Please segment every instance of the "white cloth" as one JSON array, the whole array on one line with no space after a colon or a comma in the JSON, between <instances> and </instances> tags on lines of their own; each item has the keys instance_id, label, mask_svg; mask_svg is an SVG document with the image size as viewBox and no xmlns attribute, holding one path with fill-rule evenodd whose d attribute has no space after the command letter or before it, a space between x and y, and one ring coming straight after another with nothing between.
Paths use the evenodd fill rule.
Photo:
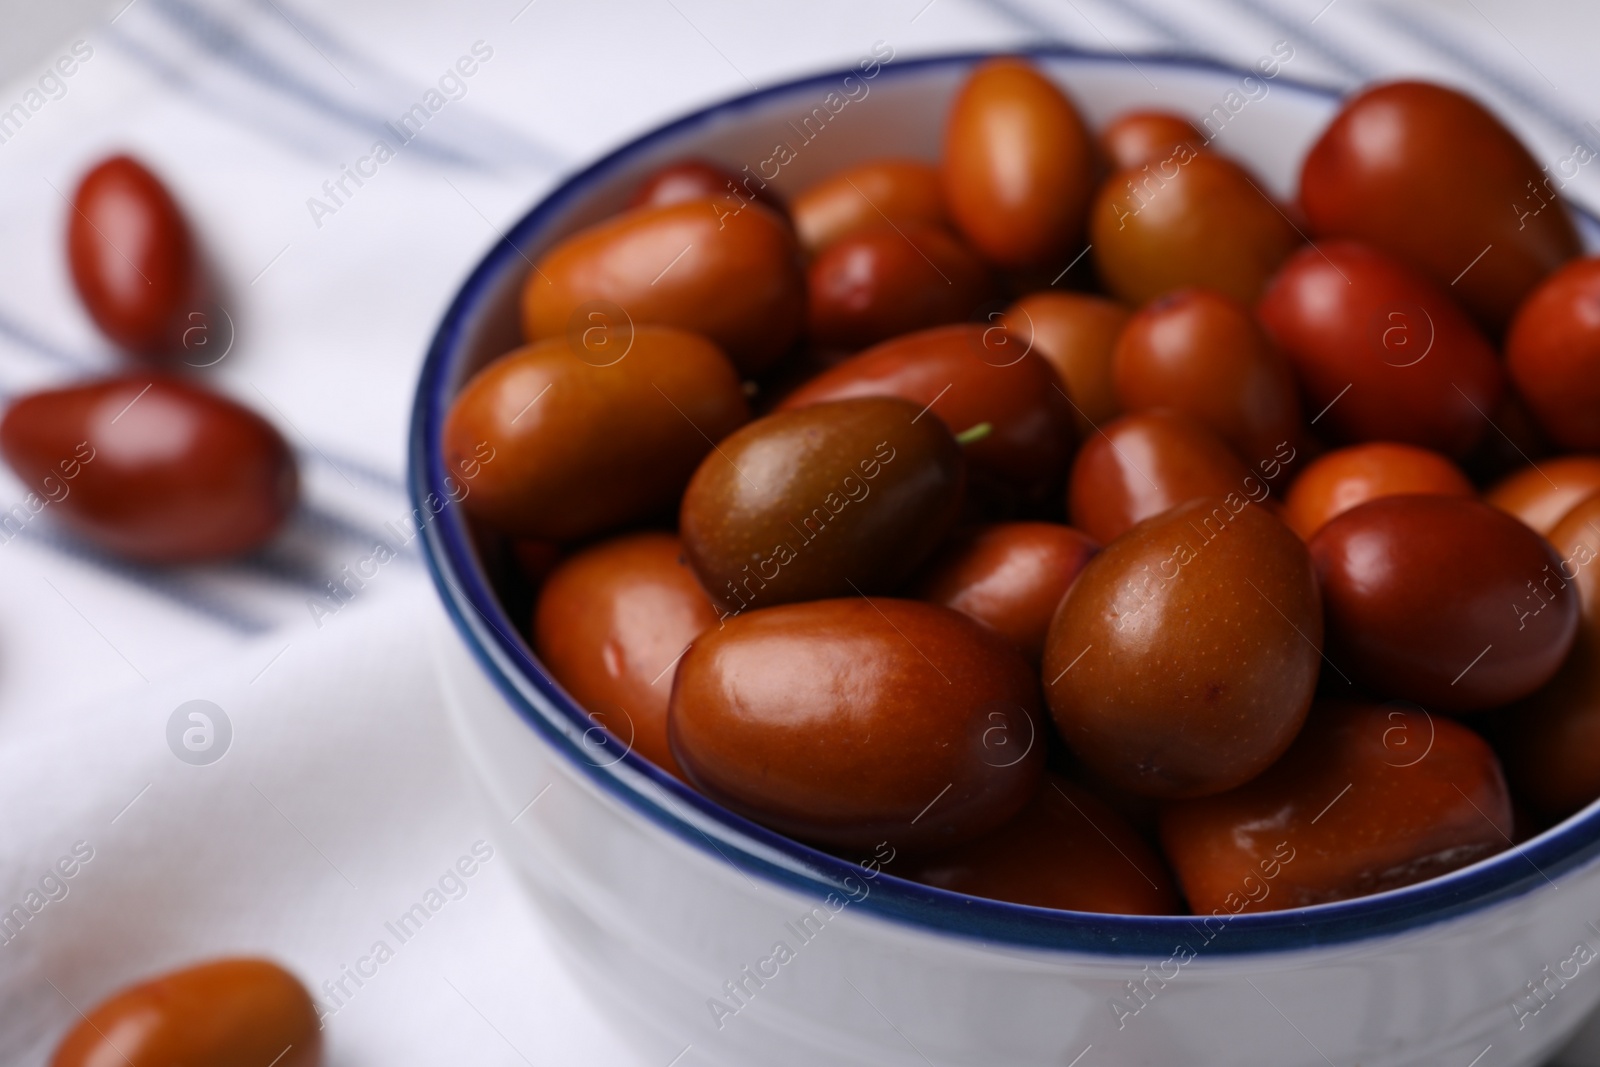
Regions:
<instances>
[{"instance_id":1,"label":"white cloth","mask_svg":"<svg viewBox=\"0 0 1600 1067\"><path fill-rule=\"evenodd\" d=\"M630 1060L554 962L455 758L419 629L438 610L414 577L388 603L355 604L281 653L279 634L250 641L236 655L182 677L74 711L0 749L0 779L10 784L1 909L38 909L25 922L0 916L0 1056L6 1063L43 1063L64 1027L126 979L221 953L268 954L289 964L317 994L331 1064L625 1064ZM173 756L168 722L179 707L206 700L210 734L188 739L221 759L194 766ZM180 728L203 731L206 721L180 716Z\"/></svg>"},{"instance_id":2,"label":"white cloth","mask_svg":"<svg viewBox=\"0 0 1600 1067\"><path fill-rule=\"evenodd\" d=\"M901 54L1014 46L1047 38L1091 49L1190 51L1248 64L1285 39L1296 49L1285 76L1343 86L1404 71L1456 81L1490 101L1554 167L1600 115L1600 75L1589 54L1600 12L1573 4L1232 0L897 0L869 6L837 0L774 9L696 0L484 0L425 8L363 0L329 8L292 0L135 0L110 22L84 28L53 55L74 58L70 78L50 75L54 57L0 93L0 396L116 366L73 296L62 252L67 197L86 166L114 149L136 152L173 187L224 280L238 339L203 379L275 420L301 453L307 503L285 538L255 558L225 567L154 571L112 564L55 532L47 511L0 547L0 908L38 908L0 947L0 1062L38 1064L81 1009L133 978L206 955L255 950L282 958L324 999L333 1065L577 1063L629 1067L632 1062L557 965L454 759L429 669L427 615L437 610L413 548L405 551L319 628L307 603L409 511L400 485L411 388L429 333L466 270L564 172L665 119L718 98L854 59L879 39ZM182 763L168 742L169 718L192 699L221 707L233 730L225 757L204 767ZM356 185L344 173L432 90L443 102L416 137ZM445 903L402 945L386 926L434 888ZM1600 167L1586 166L1566 191L1600 205ZM22 486L0 473L0 512L23 497ZM371 963L375 942L387 941L394 958ZM460 887L445 873L465 856ZM358 986L345 967L375 972Z\"/></svg>"}]
</instances>

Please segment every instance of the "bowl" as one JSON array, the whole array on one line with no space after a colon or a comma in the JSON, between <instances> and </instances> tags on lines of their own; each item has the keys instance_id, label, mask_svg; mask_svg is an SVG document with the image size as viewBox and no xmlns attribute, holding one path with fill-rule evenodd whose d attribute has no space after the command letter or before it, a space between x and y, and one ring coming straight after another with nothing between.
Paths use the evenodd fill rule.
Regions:
<instances>
[{"instance_id":1,"label":"bowl","mask_svg":"<svg viewBox=\"0 0 1600 1067\"><path fill-rule=\"evenodd\" d=\"M655 129L567 179L507 232L464 282L433 338L416 396L410 439L410 490L423 526L421 543L448 618L435 648L455 731L503 827L502 840L572 972L650 1063L733 1065L1034 1065L1167 1064L1288 1067L1292 1065L1533 1064L1547 1058L1600 1000L1600 980L1581 981L1600 940L1600 804L1499 855L1424 883L1340 903L1256 914L1155 917L1091 915L976 899L901 880L883 870L892 845L859 857L835 858L767 830L704 798L630 751L628 722L591 719L545 671L494 594L441 460L440 430L452 396L476 369L519 344L517 296L532 260L565 236L618 210L639 178L672 159L696 154L759 173L787 195L848 162L893 153L935 159L947 102L981 54L902 59L881 42L854 67L743 95ZM1162 106L1204 118L1220 149L1250 164L1277 195L1290 195L1302 155L1338 105L1331 90L1195 59L1039 49L1026 54L1068 89L1093 124L1132 106ZM1600 242L1596 220L1579 219L1587 246Z\"/></svg>"}]
</instances>

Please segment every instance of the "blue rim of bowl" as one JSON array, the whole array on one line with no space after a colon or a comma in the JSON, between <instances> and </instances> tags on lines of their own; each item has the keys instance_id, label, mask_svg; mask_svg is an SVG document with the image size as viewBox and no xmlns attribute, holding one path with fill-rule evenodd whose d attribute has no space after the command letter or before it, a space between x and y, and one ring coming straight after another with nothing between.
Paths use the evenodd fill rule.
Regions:
<instances>
[{"instance_id":1,"label":"blue rim of bowl","mask_svg":"<svg viewBox=\"0 0 1600 1067\"><path fill-rule=\"evenodd\" d=\"M1600 854L1600 805L1593 806L1535 838L1456 872L1400 889L1315 907L1224 916L1123 916L1053 910L972 897L914 883L808 847L734 814L629 751L620 759L626 774L585 754L582 741L596 724L541 668L484 578L460 508L430 509L427 499L447 500L440 436L449 401L444 389L466 324L506 270L526 266L519 248L563 212L587 185L664 141L749 108L771 97L836 83L854 68L800 78L717 103L656 128L565 179L510 229L479 262L450 305L430 343L416 394L410 427L408 490L422 522L423 554L446 610L470 651L514 710L569 762L613 798L691 846L750 875L814 899L845 895L855 908L927 932L1022 948L1105 956L1163 956L1198 940L1205 952L1234 955L1288 951L1388 937L1467 914L1541 888ZM897 77L935 67L966 68L996 53L951 53L893 61L878 76ZM1240 77L1253 72L1202 58L1159 52L1137 56L1140 63ZM1004 54L1095 64L1127 64L1127 56L1061 47L1031 47ZM1279 77L1273 86L1329 100L1340 97L1336 89ZM1600 231L1600 221L1569 205L1590 234ZM627 778L651 782L649 797ZM510 676L516 672L535 700Z\"/></svg>"}]
</instances>

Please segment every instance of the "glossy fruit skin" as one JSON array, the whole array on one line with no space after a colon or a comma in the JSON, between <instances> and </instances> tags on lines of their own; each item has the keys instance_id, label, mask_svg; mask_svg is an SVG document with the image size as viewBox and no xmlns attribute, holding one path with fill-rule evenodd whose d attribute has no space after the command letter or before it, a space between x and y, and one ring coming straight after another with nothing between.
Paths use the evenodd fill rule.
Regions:
<instances>
[{"instance_id":1,"label":"glossy fruit skin","mask_svg":"<svg viewBox=\"0 0 1600 1067\"><path fill-rule=\"evenodd\" d=\"M1149 164L1156 164L1174 155L1179 145L1187 145L1192 152L1202 150L1207 143L1206 137L1187 119L1174 113L1156 110L1137 110L1123 113L1102 129L1098 139L1103 152L1115 170L1137 169Z\"/></svg>"},{"instance_id":2,"label":"glossy fruit skin","mask_svg":"<svg viewBox=\"0 0 1600 1067\"><path fill-rule=\"evenodd\" d=\"M94 1007L64 1038L51 1058L51 1067L174 1067L315 1067L322 1062L321 1030L315 1004L297 979L274 963L261 959L234 958L211 961L169 973L126 988Z\"/></svg>"},{"instance_id":3,"label":"glossy fruit skin","mask_svg":"<svg viewBox=\"0 0 1600 1067\"><path fill-rule=\"evenodd\" d=\"M1510 131L1478 103L1453 89L1417 82L1398 82L1375 86L1350 99L1306 155L1300 178L1300 200L1315 237L1350 237L1365 241L1425 270L1439 287L1449 287L1486 328L1497 333L1540 279L1580 251L1576 231L1536 161Z\"/></svg>"},{"instance_id":4,"label":"glossy fruit skin","mask_svg":"<svg viewBox=\"0 0 1600 1067\"><path fill-rule=\"evenodd\" d=\"M1302 734L1282 760L1256 779L1229 793L1167 805L1160 818L1162 845L1196 915L1222 915L1310 906L1383 891L1433 878L1508 848L1512 829L1511 801L1498 761L1488 744L1465 726L1409 705L1326 704L1315 707Z\"/></svg>"},{"instance_id":5,"label":"glossy fruit skin","mask_svg":"<svg viewBox=\"0 0 1600 1067\"><path fill-rule=\"evenodd\" d=\"M1578 632L1571 652L1553 681L1507 712L1504 747L1508 773L1519 797L1550 818L1562 819L1600 797L1600 496L1599 492L1581 501L1552 529L1549 539L1562 563L1559 574L1577 592L1581 610Z\"/></svg>"},{"instance_id":6,"label":"glossy fruit skin","mask_svg":"<svg viewBox=\"0 0 1600 1067\"><path fill-rule=\"evenodd\" d=\"M116 556L145 563L190 563L238 556L270 541L293 509L299 492L294 453L276 429L257 414L224 397L163 374L144 373L108 378L27 395L11 404L0 423L0 453L35 496L48 500L50 514L81 538Z\"/></svg>"},{"instance_id":7,"label":"glossy fruit skin","mask_svg":"<svg viewBox=\"0 0 1600 1067\"><path fill-rule=\"evenodd\" d=\"M1297 447L1307 438L1294 373L1285 359L1275 351L1247 307L1221 293L1192 287L1167 294L1136 312L1118 337L1112 363L1113 386L1119 406L1128 413L1163 408L1186 414L1210 428L1249 464L1271 457L1283 446Z\"/></svg>"},{"instance_id":8,"label":"glossy fruit skin","mask_svg":"<svg viewBox=\"0 0 1600 1067\"><path fill-rule=\"evenodd\" d=\"M1385 496L1412 494L1436 494L1468 498L1476 496L1475 487L1454 463L1435 451L1385 441L1346 447L1325 454L1310 463L1290 486L1284 500L1283 520L1307 542L1332 518L1369 500Z\"/></svg>"},{"instance_id":9,"label":"glossy fruit skin","mask_svg":"<svg viewBox=\"0 0 1600 1067\"><path fill-rule=\"evenodd\" d=\"M946 121L941 167L947 209L960 232L979 253L1001 267L1016 269L1045 266L1065 267L1077 252L1094 178L1094 145L1074 105L1052 81L1023 61L1005 58L988 61L975 68L953 100Z\"/></svg>"},{"instance_id":10,"label":"glossy fruit skin","mask_svg":"<svg viewBox=\"0 0 1600 1067\"><path fill-rule=\"evenodd\" d=\"M75 288L98 328L120 347L140 356L158 358L182 355L186 330L206 320L190 318L210 314L201 262L182 211L163 183L147 168L130 156L118 155L102 161L85 175L74 194L67 229L68 258Z\"/></svg>"},{"instance_id":11,"label":"glossy fruit skin","mask_svg":"<svg viewBox=\"0 0 1600 1067\"><path fill-rule=\"evenodd\" d=\"M781 215L786 211L783 201L763 180L753 175L741 175L727 168L707 160L690 158L662 166L642 180L626 204L628 208L655 207L700 200L722 201L721 209L735 211L746 201L754 199Z\"/></svg>"},{"instance_id":12,"label":"glossy fruit skin","mask_svg":"<svg viewBox=\"0 0 1600 1067\"><path fill-rule=\"evenodd\" d=\"M1001 320L1012 342L1044 358L1054 368L1073 409L1074 422L1079 439L1086 439L1102 425L1121 413L1112 384L1111 363L1116 341L1130 316L1130 310L1115 301L1089 294L1040 292L1023 297L1004 312Z\"/></svg>"},{"instance_id":13,"label":"glossy fruit skin","mask_svg":"<svg viewBox=\"0 0 1600 1067\"><path fill-rule=\"evenodd\" d=\"M1305 545L1262 506L1237 498L1202 497L1143 523L1104 548L1085 568L1064 598L1049 631L1042 671L1047 699L1061 736L1088 770L1114 787L1150 797L1196 797L1231 789L1258 775L1284 752L1302 725L1317 682L1322 634L1321 604Z\"/></svg>"},{"instance_id":14,"label":"glossy fruit skin","mask_svg":"<svg viewBox=\"0 0 1600 1067\"><path fill-rule=\"evenodd\" d=\"M1600 257L1589 257L1566 264L1537 287L1519 309L1506 339L1506 361L1511 380L1546 434L1559 445L1576 449L1600 449Z\"/></svg>"},{"instance_id":15,"label":"glossy fruit skin","mask_svg":"<svg viewBox=\"0 0 1600 1067\"><path fill-rule=\"evenodd\" d=\"M1484 493L1485 502L1516 517L1540 534L1548 535L1569 512L1587 497L1600 491L1600 455L1569 455L1540 460L1536 466L1528 466L1508 476Z\"/></svg>"},{"instance_id":16,"label":"glossy fruit skin","mask_svg":"<svg viewBox=\"0 0 1600 1067\"><path fill-rule=\"evenodd\" d=\"M843 169L807 188L794 198L791 211L800 244L807 254L814 255L849 233L890 223L897 225L912 223L934 226L948 226L938 167L921 160L888 158L869 160Z\"/></svg>"},{"instance_id":17,"label":"glossy fruit skin","mask_svg":"<svg viewBox=\"0 0 1600 1067\"><path fill-rule=\"evenodd\" d=\"M1268 496L1272 480L1255 476L1217 436L1189 417L1165 411L1151 411L1121 417L1103 427L1103 432L1085 440L1073 464L1067 500L1071 524L1105 545L1140 522L1196 497L1237 495L1260 501ZM1279 457L1280 462L1294 457L1292 450Z\"/></svg>"},{"instance_id":18,"label":"glossy fruit skin","mask_svg":"<svg viewBox=\"0 0 1600 1067\"><path fill-rule=\"evenodd\" d=\"M1070 408L1056 387L1053 370L1040 359L1009 342L996 344L1004 330L975 324L938 327L886 341L815 376L784 399L778 410L794 410L819 402L865 396L897 396L941 419L954 435L988 422L991 432L963 448L974 473L1029 492L1042 492L1058 484L1067 469L1074 444Z\"/></svg>"},{"instance_id":19,"label":"glossy fruit skin","mask_svg":"<svg viewBox=\"0 0 1600 1067\"><path fill-rule=\"evenodd\" d=\"M1256 309L1269 335L1296 367L1309 408L1319 413L1317 427L1346 442L1393 440L1433 449L1455 458L1465 455L1490 427L1485 414L1494 411L1504 390L1504 376L1488 340L1447 294L1422 274L1370 246L1350 241L1332 241L1294 254L1274 280Z\"/></svg>"},{"instance_id":20,"label":"glossy fruit skin","mask_svg":"<svg viewBox=\"0 0 1600 1067\"><path fill-rule=\"evenodd\" d=\"M1311 539L1310 548L1324 596L1331 663L1374 692L1416 702L1431 710L1472 711L1504 705L1531 693L1553 677L1574 642L1579 608L1577 593L1557 574L1560 561L1551 545L1515 519L1477 500L1437 495L1379 497L1333 518Z\"/></svg>"},{"instance_id":21,"label":"glossy fruit skin","mask_svg":"<svg viewBox=\"0 0 1600 1067\"><path fill-rule=\"evenodd\" d=\"M893 590L930 556L956 518L963 496L965 462L958 444L938 419L918 418L920 406L893 397L861 397L777 412L755 421L722 441L697 469L681 499L680 531L690 563L705 589L731 613L790 602Z\"/></svg>"},{"instance_id":22,"label":"glossy fruit skin","mask_svg":"<svg viewBox=\"0 0 1600 1067\"><path fill-rule=\"evenodd\" d=\"M596 534L671 507L712 442L747 422L750 413L736 371L715 345L697 335L669 328L638 326L630 336L613 336L610 343L630 343L624 356L603 365L593 364L591 351L562 336L517 349L480 370L459 392L445 422L442 444L449 470L478 470L462 503L471 515L515 536L568 541Z\"/></svg>"},{"instance_id":23,"label":"glossy fruit skin","mask_svg":"<svg viewBox=\"0 0 1600 1067\"><path fill-rule=\"evenodd\" d=\"M1133 827L1090 791L1056 774L1047 774L1038 792L1015 819L979 840L940 853L896 874L954 892L1037 907L1110 914L1148 915L1177 914L1180 906L1173 880L1163 861Z\"/></svg>"},{"instance_id":24,"label":"glossy fruit skin","mask_svg":"<svg viewBox=\"0 0 1600 1067\"><path fill-rule=\"evenodd\" d=\"M1066 590L1099 548L1095 541L1071 527L1045 522L1004 522L979 527L954 538L919 583L917 598L949 607L984 623L1011 642L1032 663L1040 662L1050 622Z\"/></svg>"},{"instance_id":25,"label":"glossy fruit skin","mask_svg":"<svg viewBox=\"0 0 1600 1067\"><path fill-rule=\"evenodd\" d=\"M804 286L794 234L778 215L755 203L734 211L720 201L699 200L622 212L566 239L542 256L524 284L521 307L524 335L531 343L580 330L593 303L606 302L601 313L614 318L613 304L635 329L648 324L674 327L702 334L722 348L742 373L753 374L770 367L787 350L799 332L804 310Z\"/></svg>"},{"instance_id":26,"label":"glossy fruit skin","mask_svg":"<svg viewBox=\"0 0 1600 1067\"><path fill-rule=\"evenodd\" d=\"M1174 156L1146 167L1118 171L1099 188L1090 216L1090 237L1096 261L1108 291L1129 304L1140 305L1175 289L1202 285L1252 305L1281 264L1302 241L1298 233L1265 192L1261 183L1235 162L1221 156L1180 146Z\"/></svg>"},{"instance_id":27,"label":"glossy fruit skin","mask_svg":"<svg viewBox=\"0 0 1600 1067\"><path fill-rule=\"evenodd\" d=\"M717 623L718 613L690 570L677 536L655 531L625 535L582 549L559 564L544 582L533 614L532 644L546 667L598 724L615 735L595 761L608 763L629 748L677 776L683 777L667 743L667 709L677 659L694 639Z\"/></svg>"},{"instance_id":28,"label":"glossy fruit skin","mask_svg":"<svg viewBox=\"0 0 1600 1067\"><path fill-rule=\"evenodd\" d=\"M1040 781L1045 748L1036 677L1019 654L989 629L950 609L912 601L855 597L768 608L739 615L699 638L678 666L668 723L673 749L692 782L707 795L779 832L838 849L870 849L881 841L907 854L960 844L995 829L1021 811Z\"/></svg>"},{"instance_id":29,"label":"glossy fruit skin","mask_svg":"<svg viewBox=\"0 0 1600 1067\"><path fill-rule=\"evenodd\" d=\"M993 295L994 286L987 267L967 248L942 228L907 222L894 226L865 227L833 242L816 257L807 270L807 337L820 346L854 350L903 334L966 319Z\"/></svg>"}]
</instances>

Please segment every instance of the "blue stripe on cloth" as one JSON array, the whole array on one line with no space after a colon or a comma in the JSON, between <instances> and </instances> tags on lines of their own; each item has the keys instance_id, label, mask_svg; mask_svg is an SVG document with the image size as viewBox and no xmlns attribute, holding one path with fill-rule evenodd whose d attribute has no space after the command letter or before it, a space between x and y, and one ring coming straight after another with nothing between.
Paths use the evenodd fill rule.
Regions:
<instances>
[{"instance_id":1,"label":"blue stripe on cloth","mask_svg":"<svg viewBox=\"0 0 1600 1067\"><path fill-rule=\"evenodd\" d=\"M57 555L85 564L112 575L140 589L243 634L258 634L276 628L278 623L238 609L234 599L208 593L179 575L110 558L87 544L36 523L29 523L14 537Z\"/></svg>"},{"instance_id":2,"label":"blue stripe on cloth","mask_svg":"<svg viewBox=\"0 0 1600 1067\"><path fill-rule=\"evenodd\" d=\"M1136 0L1115 0L1114 6L1119 12L1131 15L1157 34L1165 38L1172 46L1191 47L1193 43L1182 29L1171 21L1166 14Z\"/></svg>"},{"instance_id":3,"label":"blue stripe on cloth","mask_svg":"<svg viewBox=\"0 0 1600 1067\"><path fill-rule=\"evenodd\" d=\"M1498 92L1557 132L1591 145L1595 136L1586 126L1586 120L1570 112L1562 105L1552 102L1541 93L1527 88L1516 79L1471 53L1433 27L1400 8L1372 8L1374 14L1459 66L1462 72L1489 84Z\"/></svg>"},{"instance_id":4,"label":"blue stripe on cloth","mask_svg":"<svg viewBox=\"0 0 1600 1067\"><path fill-rule=\"evenodd\" d=\"M178 92L191 102L236 125L248 126L296 154L320 163L327 162L328 152L306 137L296 137L291 130L274 125L260 116L242 115L225 101L198 90L196 77L191 70L173 63L114 24L105 30L107 41L146 69L168 87Z\"/></svg>"},{"instance_id":5,"label":"blue stripe on cloth","mask_svg":"<svg viewBox=\"0 0 1600 1067\"><path fill-rule=\"evenodd\" d=\"M189 579L206 574L225 576L230 569L253 578L313 592L322 592L329 576L314 565L292 557L281 548L282 538L292 536L295 525L313 534L330 534L365 550L382 540L396 550L397 557L413 567L421 563L410 545L394 545L392 536L380 537L321 508L302 504L291 519L292 527L280 534L278 542L240 559L218 565L171 569L123 561L47 523L29 523L7 538L8 529L0 528L0 547L18 536L41 548L89 566L155 594L229 624L243 632L257 632L274 624L232 609L231 601L201 593ZM0 510L0 520L9 514Z\"/></svg>"},{"instance_id":6,"label":"blue stripe on cloth","mask_svg":"<svg viewBox=\"0 0 1600 1067\"><path fill-rule=\"evenodd\" d=\"M256 82L305 105L323 116L372 136L393 135L383 118L344 103L309 81L251 42L233 25L187 0L146 0L145 7L153 11L215 58ZM445 147L420 142L415 153L456 165L482 165L482 161Z\"/></svg>"},{"instance_id":7,"label":"blue stripe on cloth","mask_svg":"<svg viewBox=\"0 0 1600 1067\"><path fill-rule=\"evenodd\" d=\"M329 30L314 17L295 5L284 0L250 0L250 4L265 17L271 20L287 21L294 30L313 44L318 50L348 61L348 65L381 78L391 78L390 73L367 54L348 45L343 38Z\"/></svg>"},{"instance_id":8,"label":"blue stripe on cloth","mask_svg":"<svg viewBox=\"0 0 1600 1067\"><path fill-rule=\"evenodd\" d=\"M21 532L32 544L101 570L182 605L229 624L243 632L257 632L271 624L238 613L229 614L223 601L187 591L157 569L122 562L68 535L29 524ZM387 530L357 523L317 505L302 501L292 521L322 543L331 538L367 548L392 539ZM323 589L327 578L270 547L235 564L260 578L319 592ZM343 474L348 472L403 499L400 483L393 477L357 461L342 457L336 463L321 450L297 450L300 463L318 462ZM45 344L8 320L0 316L0 335L19 339L35 350L43 350ZM63 349L49 347L49 352L63 363L82 370L83 359ZM421 562L405 545L396 547L397 554L411 566ZM17 393L0 385L0 403L8 403Z\"/></svg>"},{"instance_id":9,"label":"blue stripe on cloth","mask_svg":"<svg viewBox=\"0 0 1600 1067\"><path fill-rule=\"evenodd\" d=\"M326 593L329 583L340 578L342 569L357 564L372 551L368 548L339 560L340 568L326 569L295 556L275 544L233 562L227 566L239 574L268 581L309 593ZM404 559L414 565L420 563L415 554L402 551L393 558Z\"/></svg>"},{"instance_id":10,"label":"blue stripe on cloth","mask_svg":"<svg viewBox=\"0 0 1600 1067\"><path fill-rule=\"evenodd\" d=\"M1339 68L1351 79L1357 81L1371 80L1379 74L1375 68L1330 39L1327 33L1308 23L1303 26L1285 19L1261 0L1230 0L1234 6L1249 13L1282 34L1289 43L1296 48L1304 47L1330 65ZM1314 39L1307 36L1307 30L1317 35Z\"/></svg>"},{"instance_id":11,"label":"blue stripe on cloth","mask_svg":"<svg viewBox=\"0 0 1600 1067\"><path fill-rule=\"evenodd\" d=\"M1309 41L1301 30L1256 0L1232 0L1235 6L1253 15L1280 33L1297 35L1289 38L1297 48L1304 47L1331 65L1344 71L1347 76L1358 79L1371 77L1371 68L1337 45L1326 41ZM1215 49L1197 47L1192 34L1171 19L1165 11L1142 0L1115 0L1115 8L1119 13L1130 15L1175 47L1191 50L1226 61ZM1047 39L1074 43L1058 25L1011 0L977 0L981 5L998 12L1018 25Z\"/></svg>"},{"instance_id":12,"label":"blue stripe on cloth","mask_svg":"<svg viewBox=\"0 0 1600 1067\"><path fill-rule=\"evenodd\" d=\"M995 12L1014 25L1042 39L1066 41L1065 33L1059 28L1013 0L977 0L979 6Z\"/></svg>"},{"instance_id":13,"label":"blue stripe on cloth","mask_svg":"<svg viewBox=\"0 0 1600 1067\"><path fill-rule=\"evenodd\" d=\"M493 153L495 162L522 162L553 170L565 169L568 162L566 155L514 128L487 118L474 110L454 111L452 123L456 148L470 152ZM285 0L251 0L252 5L270 18L284 20L319 50L340 58L346 65L363 72L391 87L397 96L407 98L407 107L419 92L425 92L430 86L417 87L411 80L398 76L367 53L358 50L302 9Z\"/></svg>"},{"instance_id":14,"label":"blue stripe on cloth","mask_svg":"<svg viewBox=\"0 0 1600 1067\"><path fill-rule=\"evenodd\" d=\"M79 371L97 369L97 364L92 360L80 354L69 351L45 339L25 326L0 313L0 336L51 361ZM8 395L0 390L0 398Z\"/></svg>"},{"instance_id":15,"label":"blue stripe on cloth","mask_svg":"<svg viewBox=\"0 0 1600 1067\"><path fill-rule=\"evenodd\" d=\"M1035 34L1045 40L1082 46L1088 39L1073 38L1056 23L1012 0L977 0L978 4L1003 16L1019 27ZM1132 16L1172 44L1183 43L1183 35L1163 17L1144 8L1134 0L1116 0L1116 10ZM1090 21L1079 12L1086 22ZM1099 39L1104 42L1103 34Z\"/></svg>"},{"instance_id":16,"label":"blue stripe on cloth","mask_svg":"<svg viewBox=\"0 0 1600 1067\"><path fill-rule=\"evenodd\" d=\"M387 544L410 562L421 562L410 550L410 545L396 545L394 536L386 529L375 531L369 527L352 522L324 509L302 506L301 513L306 525L324 533L342 537L350 542L370 547L380 543ZM409 520L411 511L396 515L394 521Z\"/></svg>"},{"instance_id":17,"label":"blue stripe on cloth","mask_svg":"<svg viewBox=\"0 0 1600 1067\"><path fill-rule=\"evenodd\" d=\"M382 540L395 550L397 558L414 567L421 562L410 544L394 545L392 536L381 537L320 508L302 505L291 519L293 526L281 534L278 542L242 558L221 565L168 568L134 563L117 558L48 523L29 523L13 534L0 527L0 551L8 541L19 538L41 549L88 566L242 633L260 633L279 624L236 607L238 598L208 593L197 587L195 579L210 575L224 578L231 572L248 578L278 583L281 593L292 587L314 593L323 593L332 573L292 556L282 549L282 537L291 536L295 525L316 535L329 533L367 549ZM0 520L8 514L0 510Z\"/></svg>"},{"instance_id":18,"label":"blue stripe on cloth","mask_svg":"<svg viewBox=\"0 0 1600 1067\"><path fill-rule=\"evenodd\" d=\"M364 108L345 103L252 42L240 28L189 0L147 0L147 7L214 58L257 83L306 106L323 117L372 137L396 137L395 128L382 116ZM437 138L423 140L415 134L403 144L417 144L416 154L453 165L473 167L491 166L494 161L477 152L438 142ZM534 162L555 169L561 165L561 156L512 132L508 135L533 146Z\"/></svg>"},{"instance_id":19,"label":"blue stripe on cloth","mask_svg":"<svg viewBox=\"0 0 1600 1067\"><path fill-rule=\"evenodd\" d=\"M55 344L21 323L0 312L0 338L5 338L56 363L86 374L99 375L116 373L116 369ZM398 496L404 495L404 479L361 460L314 443L310 449L296 449L297 455L302 463L315 463L330 467L336 472ZM0 384L0 401L7 401L17 393Z\"/></svg>"},{"instance_id":20,"label":"blue stripe on cloth","mask_svg":"<svg viewBox=\"0 0 1600 1067\"><path fill-rule=\"evenodd\" d=\"M295 449L296 453L303 464L315 464L327 467L342 476L366 483L385 492L404 497L404 479L336 450L331 451L320 444L313 444L310 449Z\"/></svg>"}]
</instances>

